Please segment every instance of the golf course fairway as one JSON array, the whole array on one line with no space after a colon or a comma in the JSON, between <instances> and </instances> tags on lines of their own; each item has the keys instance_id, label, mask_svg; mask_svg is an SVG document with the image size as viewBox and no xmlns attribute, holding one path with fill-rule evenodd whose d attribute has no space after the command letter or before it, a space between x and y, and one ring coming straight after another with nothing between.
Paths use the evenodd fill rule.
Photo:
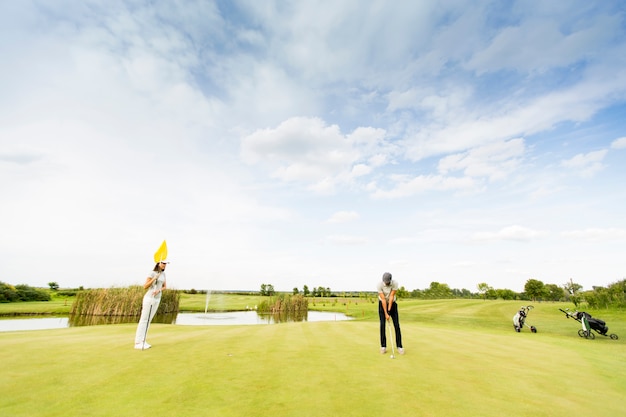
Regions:
<instances>
[{"instance_id":1,"label":"golf course fairway","mask_svg":"<svg viewBox=\"0 0 626 417\"><path fill-rule=\"evenodd\" d=\"M537 303L526 321L539 329L532 334L527 327L520 333L514 332L511 319L521 301L439 300L432 301L404 300L398 305L406 355L380 355L375 302L352 307L356 321L286 323L269 325L201 326L151 325L148 338L153 347L145 351L133 350L134 324L106 325L49 330L0 333L0 356L3 362L0 378L0 416L153 416L415 416L453 416L612 417L623 415L626 392L626 313L611 311L599 315L621 339L614 340L598 335L594 341L578 337L579 324L557 311L564 303Z\"/></svg>"}]
</instances>

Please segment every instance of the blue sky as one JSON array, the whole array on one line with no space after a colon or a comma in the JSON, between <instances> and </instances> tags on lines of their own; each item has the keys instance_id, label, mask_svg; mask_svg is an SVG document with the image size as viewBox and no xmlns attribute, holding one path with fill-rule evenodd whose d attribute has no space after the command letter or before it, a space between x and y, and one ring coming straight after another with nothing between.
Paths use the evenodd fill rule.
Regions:
<instances>
[{"instance_id":1,"label":"blue sky","mask_svg":"<svg viewBox=\"0 0 626 417\"><path fill-rule=\"evenodd\" d=\"M572 279L587 289L625 279L626 209L626 8L621 2L377 1L21 1L0 2L0 192L0 280L14 284L104 287L140 284L153 266L151 257L165 238L169 244L169 280L171 288L258 290L263 282L281 290L322 286L337 290L372 290L387 270L408 290L427 288L434 281L475 291L478 283L521 291L529 278L560 285Z\"/></svg>"}]
</instances>

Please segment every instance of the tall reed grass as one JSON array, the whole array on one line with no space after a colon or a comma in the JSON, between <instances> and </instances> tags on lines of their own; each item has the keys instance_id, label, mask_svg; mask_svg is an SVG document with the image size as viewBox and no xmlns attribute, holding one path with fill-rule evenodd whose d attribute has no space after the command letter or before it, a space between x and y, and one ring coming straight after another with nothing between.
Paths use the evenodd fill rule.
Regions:
<instances>
[{"instance_id":1,"label":"tall reed grass","mask_svg":"<svg viewBox=\"0 0 626 417\"><path fill-rule=\"evenodd\" d=\"M308 299L299 294L294 295L280 294L279 295L270 297L266 300L263 300L258 306L257 311L265 313L271 313L286 312L290 313L303 312L308 312Z\"/></svg>"},{"instance_id":2,"label":"tall reed grass","mask_svg":"<svg viewBox=\"0 0 626 417\"><path fill-rule=\"evenodd\" d=\"M83 316L128 316L137 317L141 315L142 301L145 291L142 286L132 286L125 288L117 288L95 289L80 291L71 307L70 315ZM165 289L162 293L160 305L157 314L174 314L179 312L180 295L178 291Z\"/></svg>"},{"instance_id":3,"label":"tall reed grass","mask_svg":"<svg viewBox=\"0 0 626 417\"><path fill-rule=\"evenodd\" d=\"M300 294L295 295L283 294L278 294L280 295L270 297L266 300L264 300L257 306L257 312L260 316L267 315L269 317L276 323L292 321L303 321L307 319L308 313L308 299Z\"/></svg>"}]
</instances>

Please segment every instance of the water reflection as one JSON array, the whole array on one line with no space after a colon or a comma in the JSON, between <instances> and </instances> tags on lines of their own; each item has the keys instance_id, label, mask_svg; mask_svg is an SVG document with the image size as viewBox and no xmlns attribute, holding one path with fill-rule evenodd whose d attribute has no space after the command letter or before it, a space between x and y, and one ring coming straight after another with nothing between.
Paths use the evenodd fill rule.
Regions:
<instances>
[{"instance_id":1,"label":"water reflection","mask_svg":"<svg viewBox=\"0 0 626 417\"><path fill-rule=\"evenodd\" d=\"M139 321L139 317L133 316L104 316L82 315L69 315L69 327L75 327L97 325L132 323L136 323ZM171 313L169 314L156 314L152 322L153 323L173 324L176 318L176 313Z\"/></svg>"}]
</instances>

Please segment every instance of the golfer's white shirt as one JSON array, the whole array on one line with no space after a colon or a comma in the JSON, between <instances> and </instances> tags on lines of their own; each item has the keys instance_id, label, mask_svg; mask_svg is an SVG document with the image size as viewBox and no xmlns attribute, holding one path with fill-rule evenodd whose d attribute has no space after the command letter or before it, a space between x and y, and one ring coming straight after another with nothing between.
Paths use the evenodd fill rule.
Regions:
<instances>
[{"instance_id":1,"label":"golfer's white shirt","mask_svg":"<svg viewBox=\"0 0 626 417\"><path fill-rule=\"evenodd\" d=\"M381 291L385 296L385 300L388 302L390 301L389 299L390 295L393 290L397 291L398 289L398 283L392 279L390 283L390 285L385 285L383 281L380 281L377 287L378 292L379 296L379 300L382 301L382 299L380 299L380 295ZM394 294L394 300L392 301L396 301L396 297Z\"/></svg>"}]
</instances>

